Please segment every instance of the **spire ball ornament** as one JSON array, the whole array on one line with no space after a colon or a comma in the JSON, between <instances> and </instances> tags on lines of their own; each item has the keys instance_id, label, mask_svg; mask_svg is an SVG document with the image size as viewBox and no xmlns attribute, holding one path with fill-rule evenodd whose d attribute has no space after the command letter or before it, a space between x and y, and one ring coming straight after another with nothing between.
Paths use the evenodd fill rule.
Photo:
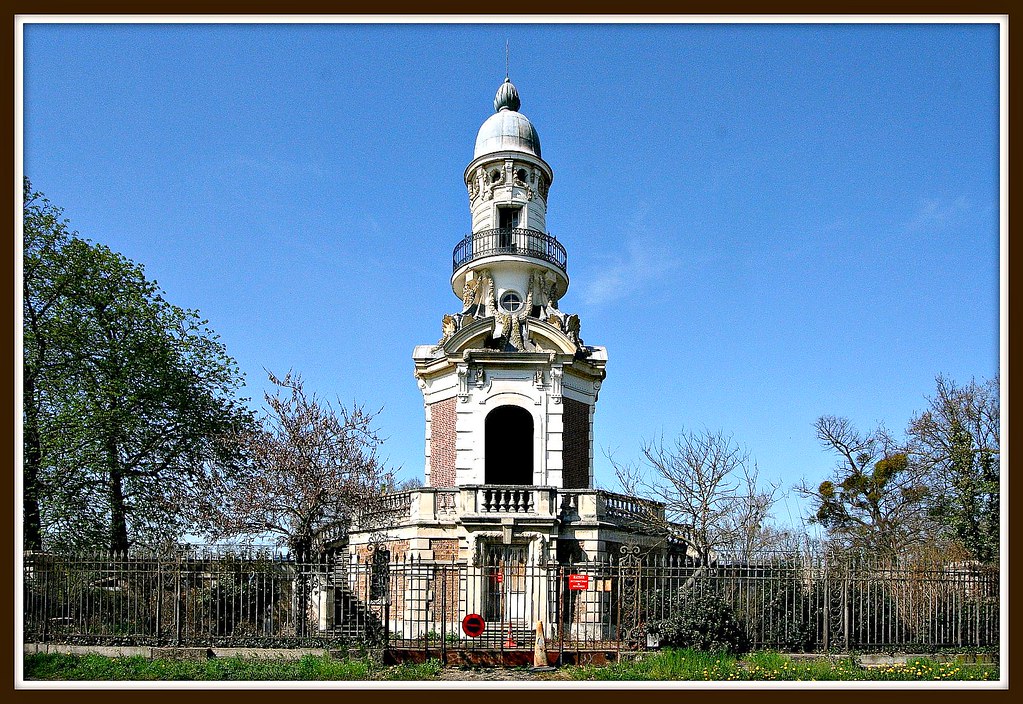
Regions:
<instances>
[{"instance_id":1,"label":"spire ball ornament","mask_svg":"<svg viewBox=\"0 0 1023 704\"><path fill-rule=\"evenodd\" d=\"M499 88L494 101L495 112L499 112L503 109L507 109L513 111L518 111L521 105L519 95L517 90L508 77L505 80Z\"/></svg>"}]
</instances>

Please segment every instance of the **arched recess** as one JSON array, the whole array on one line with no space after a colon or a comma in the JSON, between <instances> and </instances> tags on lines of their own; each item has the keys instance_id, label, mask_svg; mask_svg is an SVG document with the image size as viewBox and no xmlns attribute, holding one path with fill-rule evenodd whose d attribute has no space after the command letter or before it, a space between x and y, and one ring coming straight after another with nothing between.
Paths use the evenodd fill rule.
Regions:
<instances>
[{"instance_id":1,"label":"arched recess","mask_svg":"<svg viewBox=\"0 0 1023 704\"><path fill-rule=\"evenodd\" d=\"M485 420L485 445L484 452L486 484L519 485L531 485L533 481L533 448L534 426L533 417L526 409L512 405L502 405L490 411Z\"/></svg>"}]
</instances>

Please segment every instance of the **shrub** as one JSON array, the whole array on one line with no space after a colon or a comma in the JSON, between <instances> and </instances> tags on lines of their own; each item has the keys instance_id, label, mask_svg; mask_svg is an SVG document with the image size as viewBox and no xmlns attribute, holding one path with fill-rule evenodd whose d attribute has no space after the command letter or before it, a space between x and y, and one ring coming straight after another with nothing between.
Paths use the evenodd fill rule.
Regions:
<instances>
[{"instance_id":1,"label":"shrub","mask_svg":"<svg viewBox=\"0 0 1023 704\"><path fill-rule=\"evenodd\" d=\"M687 591L676 595L664 611L667 616L650 624L649 630L659 636L663 645L707 651L726 651L734 653L745 653L749 647L749 640L744 628L739 622L731 606L716 594Z\"/></svg>"}]
</instances>

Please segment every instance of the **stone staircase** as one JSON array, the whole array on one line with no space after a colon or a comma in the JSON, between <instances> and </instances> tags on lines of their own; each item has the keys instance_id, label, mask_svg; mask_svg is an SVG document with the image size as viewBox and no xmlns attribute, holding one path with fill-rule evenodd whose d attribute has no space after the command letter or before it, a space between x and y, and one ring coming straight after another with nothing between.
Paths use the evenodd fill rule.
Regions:
<instances>
[{"instance_id":1,"label":"stone staircase","mask_svg":"<svg viewBox=\"0 0 1023 704\"><path fill-rule=\"evenodd\" d=\"M323 633L329 637L342 639L355 643L377 644L382 643L384 636L384 625L378 616L372 611L351 591L343 574L335 573L333 581L334 585L334 614L333 625Z\"/></svg>"}]
</instances>

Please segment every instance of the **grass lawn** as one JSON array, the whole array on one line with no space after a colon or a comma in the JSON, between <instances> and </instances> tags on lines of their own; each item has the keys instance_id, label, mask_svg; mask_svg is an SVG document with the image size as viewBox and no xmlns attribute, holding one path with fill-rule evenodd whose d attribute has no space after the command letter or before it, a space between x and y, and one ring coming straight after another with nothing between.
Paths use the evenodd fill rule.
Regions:
<instances>
[{"instance_id":1,"label":"grass lawn","mask_svg":"<svg viewBox=\"0 0 1023 704\"><path fill-rule=\"evenodd\" d=\"M370 659L336 659L325 656L306 655L297 660L267 659L262 660L233 657L192 660L149 659L140 656L111 658L97 655L34 654L24 656L24 676L25 680L73 680L214 681L291 680L324 681L390 680L431 680L443 669L440 662L435 660L422 664L382 665Z\"/></svg>"},{"instance_id":2,"label":"grass lawn","mask_svg":"<svg viewBox=\"0 0 1023 704\"><path fill-rule=\"evenodd\" d=\"M861 669L852 658L840 659L795 660L783 654L764 652L738 657L728 655L685 650L666 650L641 659L604 666L566 666L557 671L557 680L789 681L996 681L999 676L998 665L978 664L940 663L924 658L913 659L908 664ZM112 658L95 655L33 654L24 658L24 676L26 680L97 681L190 681L295 680L318 681L412 680L423 681L437 680L443 669L439 661L386 667L369 659L333 659L329 657L307 655L298 660L246 660L234 657L196 661L156 659L137 657Z\"/></svg>"},{"instance_id":3,"label":"grass lawn","mask_svg":"<svg viewBox=\"0 0 1023 704\"><path fill-rule=\"evenodd\" d=\"M867 668L859 667L853 658L797 660L780 653L760 652L738 657L725 654L685 650L666 650L637 661L616 663L608 666L587 666L568 668L573 679L588 680L781 681L991 681L999 678L998 665L948 663L939 663L926 658L916 658L902 665Z\"/></svg>"}]
</instances>

